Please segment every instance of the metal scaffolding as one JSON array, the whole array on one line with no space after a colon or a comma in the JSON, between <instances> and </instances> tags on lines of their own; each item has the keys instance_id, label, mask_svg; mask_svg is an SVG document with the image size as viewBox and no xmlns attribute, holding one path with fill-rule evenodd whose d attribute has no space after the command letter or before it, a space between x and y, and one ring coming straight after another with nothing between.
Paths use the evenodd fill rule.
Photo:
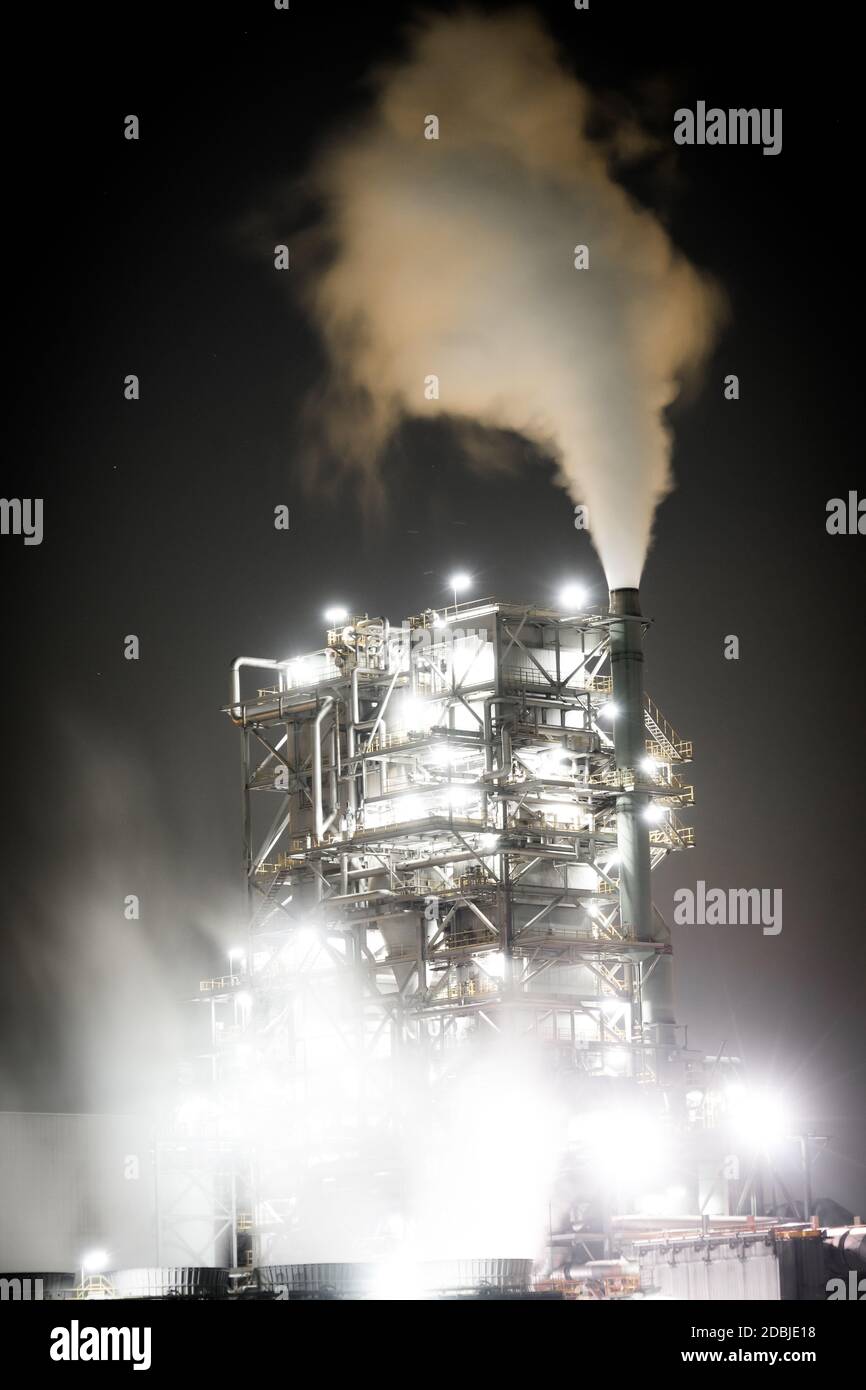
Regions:
<instances>
[{"instance_id":1,"label":"metal scaffolding","mask_svg":"<svg viewBox=\"0 0 866 1390\"><path fill-rule=\"evenodd\" d=\"M650 866L694 841L680 815L694 799L680 772L693 751L644 696L645 745L631 767L617 763L611 665L612 611L568 613L490 599L429 610L394 627L385 618L355 617L332 627L321 650L291 661L241 657L233 663L228 714L242 734L244 869L251 903L247 955L237 973L202 985L211 1008L214 1069L224 1085L246 1087L245 1054L287 1107L313 1094L317 1066L341 1055L367 1108L388 1091L387 1062L419 1055L428 1069L447 1066L455 1044L478 1030L532 1037L562 1065L586 1075L628 1078L634 1084L681 1084L684 1052L675 1030L654 1030L644 1002L654 972L670 955L669 932L654 908L649 930L629 926L621 914L617 809L632 800L646 810ZM267 1174L274 1146L262 1143L252 1161L258 1189L248 1198L262 1242L250 1258L268 1257L268 1231L293 1219L310 1144L327 1147L330 1117L311 1135L308 1109L279 1146L297 1158L292 1193ZM379 1177L392 1179L384 1139ZM252 673L268 684L243 690Z\"/></svg>"}]
</instances>

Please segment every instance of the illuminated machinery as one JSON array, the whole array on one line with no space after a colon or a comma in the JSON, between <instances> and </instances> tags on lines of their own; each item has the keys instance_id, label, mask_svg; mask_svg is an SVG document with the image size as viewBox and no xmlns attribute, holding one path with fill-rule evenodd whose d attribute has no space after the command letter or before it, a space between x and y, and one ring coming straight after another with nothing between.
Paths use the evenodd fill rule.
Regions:
<instances>
[{"instance_id":1,"label":"illuminated machinery","mask_svg":"<svg viewBox=\"0 0 866 1390\"><path fill-rule=\"evenodd\" d=\"M669 931L649 900L649 872L666 854L692 845L692 830L679 817L694 797L678 775L692 752L643 693L639 653L647 624L639 615L636 590L612 594L610 611L562 612L490 600L427 611L396 628L383 618L355 617L331 627L323 649L291 661L239 658L232 665L229 714L242 737L244 856L251 905L247 957L219 994L213 1032L222 1082L248 1110L262 1095L262 1112L249 1122L256 1139L252 1264L293 1257L280 1242L290 1229L302 1231L300 1188L331 1181L333 1198L319 1203L317 1222L345 1226L333 1163L359 1154L359 1094L369 1111L389 1088L384 1064L421 1058L428 1078L453 1066L454 1044L484 1031L531 1037L571 1075L617 1079L636 1087L683 1087L685 1058L672 1014ZM376 1176L391 1182L388 1125L376 1140ZM279 1149L284 1166L278 1179L268 1157ZM292 1114L297 1115L276 1133L274 1114Z\"/></svg>"}]
</instances>

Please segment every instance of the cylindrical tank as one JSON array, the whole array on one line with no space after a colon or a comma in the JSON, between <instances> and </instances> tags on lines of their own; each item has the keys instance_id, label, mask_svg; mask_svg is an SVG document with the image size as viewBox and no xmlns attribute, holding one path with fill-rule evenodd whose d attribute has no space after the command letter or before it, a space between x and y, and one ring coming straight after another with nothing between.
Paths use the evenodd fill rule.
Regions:
<instances>
[{"instance_id":1,"label":"cylindrical tank","mask_svg":"<svg viewBox=\"0 0 866 1390\"><path fill-rule=\"evenodd\" d=\"M839 1258L845 1269L866 1272L866 1225L826 1229L825 1244L838 1253Z\"/></svg>"}]
</instances>

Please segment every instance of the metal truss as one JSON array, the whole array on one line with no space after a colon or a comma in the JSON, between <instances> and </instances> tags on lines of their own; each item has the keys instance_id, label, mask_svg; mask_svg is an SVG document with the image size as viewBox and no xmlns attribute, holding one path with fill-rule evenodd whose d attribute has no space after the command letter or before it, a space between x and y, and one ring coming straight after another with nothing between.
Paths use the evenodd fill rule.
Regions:
<instances>
[{"instance_id":1,"label":"metal truss","mask_svg":"<svg viewBox=\"0 0 866 1390\"><path fill-rule=\"evenodd\" d=\"M272 1068L287 1096L298 1096L322 1055L340 1051L365 1070L366 1101L375 1096L381 1063L414 1049L441 1069L456 1044L475 1031L531 1035L550 1047L561 1067L648 1083L659 1080L658 1046L642 1023L641 991L670 942L662 929L652 941L632 938L621 923L617 863L617 797L632 789L650 798L657 818L650 835L652 865L694 842L681 818L694 796L680 774L693 753L647 697L645 704L646 758L638 769L617 768L612 737L609 615L595 610L568 616L536 607L489 600L421 613L394 628L385 618L356 617L328 631L324 649L292 661L240 657L233 665L229 716L242 735L243 860L251 910L247 957L238 973L204 984L199 997L211 1005L214 1075L243 1086L238 1043ZM285 1220L282 1197L259 1194L254 1203L265 1226ZM267 673L268 684L242 691L250 671Z\"/></svg>"}]
</instances>

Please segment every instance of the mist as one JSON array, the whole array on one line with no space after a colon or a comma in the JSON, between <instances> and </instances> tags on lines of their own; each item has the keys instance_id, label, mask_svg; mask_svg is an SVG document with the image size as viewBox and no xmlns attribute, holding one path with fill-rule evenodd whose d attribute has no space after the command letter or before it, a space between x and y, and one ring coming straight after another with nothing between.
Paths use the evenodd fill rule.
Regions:
<instances>
[{"instance_id":1,"label":"mist","mask_svg":"<svg viewBox=\"0 0 866 1390\"><path fill-rule=\"evenodd\" d=\"M156 1262L152 1203L154 1135L166 1132L175 1108L192 1089L187 1058L206 1047L206 1015L189 1002L209 962L219 967L237 920L215 874L206 897L186 848L192 835L179 795L170 796L154 774L142 740L129 731L123 740L79 708L59 714L43 737L44 763L55 771L51 797L33 794L14 829L10 845L14 862L23 862L27 844L38 846L38 872L15 878L10 887L8 916L17 930L7 933L0 999L8 1028L0 1064L0 1154L3 1176L0 1269L72 1270L89 1247L106 1247L114 1268Z\"/></svg>"},{"instance_id":2,"label":"mist","mask_svg":"<svg viewBox=\"0 0 866 1390\"><path fill-rule=\"evenodd\" d=\"M376 74L374 106L367 120L321 154L309 180L322 208L331 257L304 291L326 346L331 372L323 413L326 451L357 479L368 507L379 509L386 491L380 464L388 438L410 417L443 417L459 428L462 444L478 467L496 468L495 455L477 436L477 426L519 432L557 462L558 480L575 504L581 504L611 587L637 585L650 541L654 509L671 487L671 431L664 414L710 349L724 308L721 292L677 252L656 215L636 204L609 171L647 154L652 142L629 120L608 121L603 140L588 135L598 113L592 94L560 65L554 45L529 11L491 17L470 12L418 22L405 60Z\"/></svg>"}]
</instances>

